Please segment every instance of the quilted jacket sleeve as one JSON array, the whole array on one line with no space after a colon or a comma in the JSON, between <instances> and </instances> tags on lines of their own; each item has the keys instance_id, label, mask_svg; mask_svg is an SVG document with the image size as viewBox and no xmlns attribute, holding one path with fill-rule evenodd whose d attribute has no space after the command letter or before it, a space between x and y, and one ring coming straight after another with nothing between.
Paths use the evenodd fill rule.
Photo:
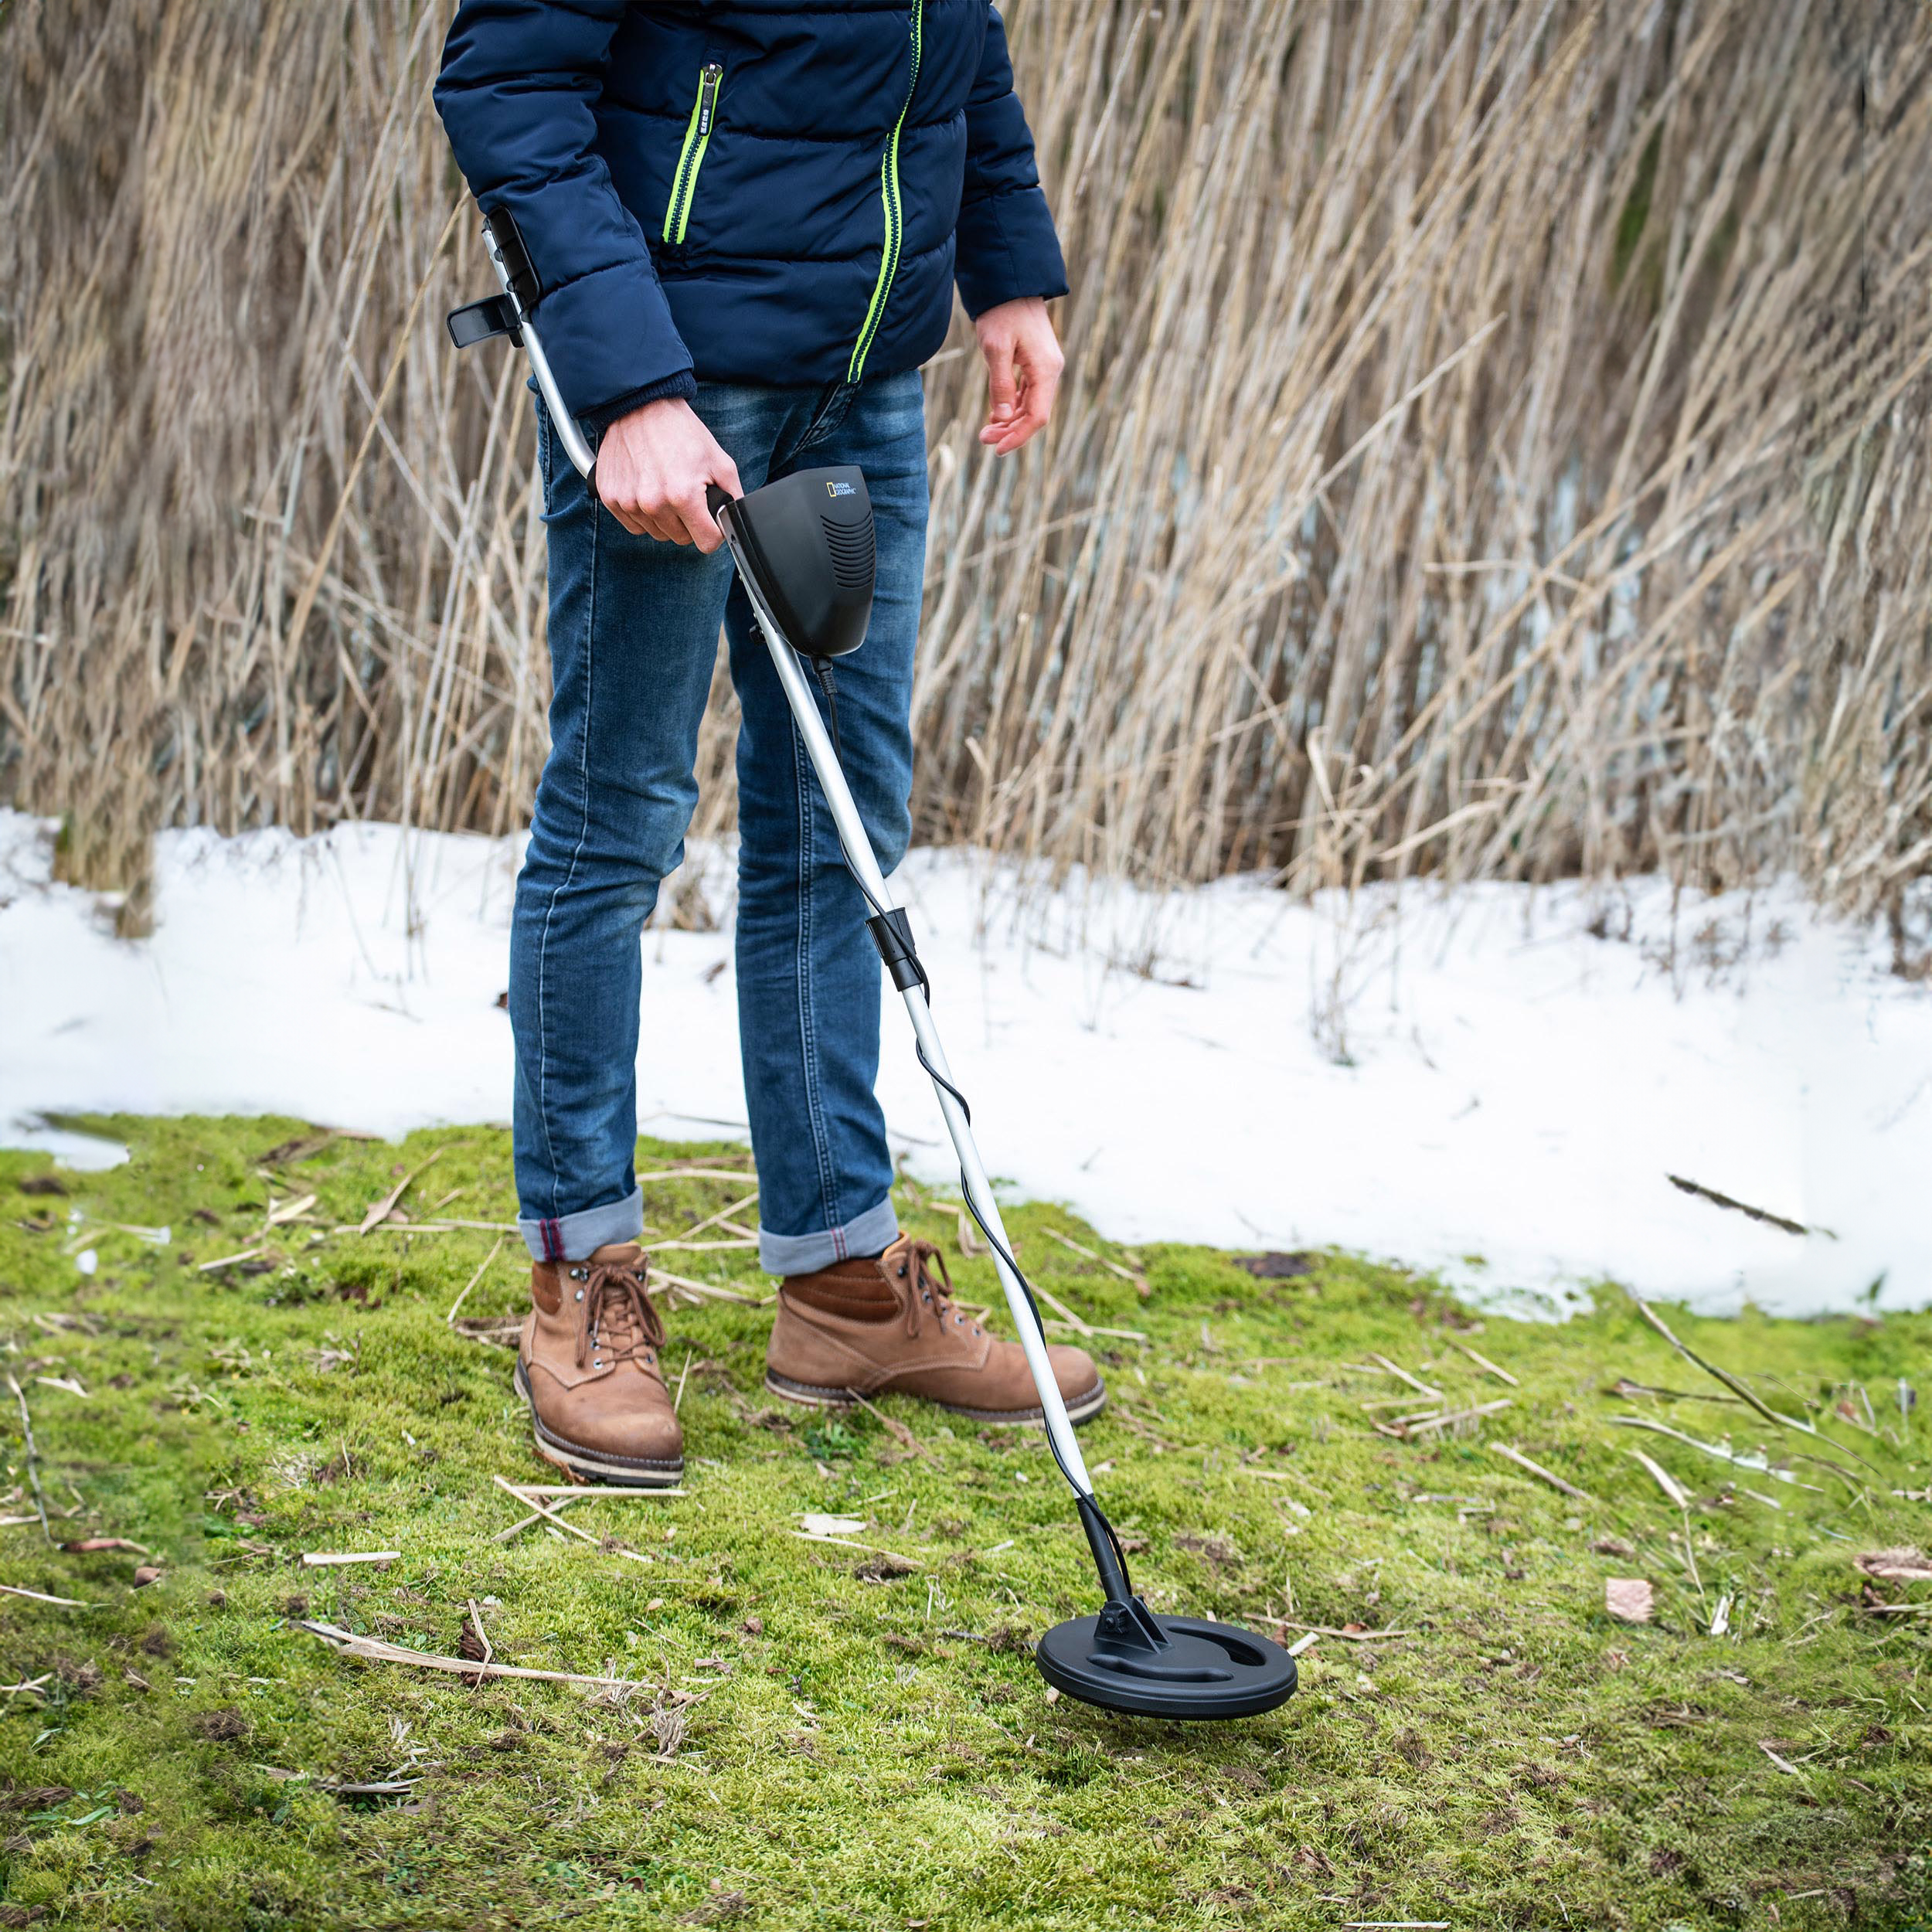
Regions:
<instances>
[{"instance_id":1,"label":"quilted jacket sleeve","mask_svg":"<svg viewBox=\"0 0 1932 1932\"><path fill-rule=\"evenodd\" d=\"M1022 297L1053 298L1068 292L1065 268L1053 223L1039 179L1032 137L1015 92L1003 24L997 9L988 4L988 22L979 72L968 103L965 179L957 234L956 282L967 312L973 317L1002 302Z\"/></svg>"},{"instance_id":2,"label":"quilted jacket sleeve","mask_svg":"<svg viewBox=\"0 0 1932 1932\"><path fill-rule=\"evenodd\" d=\"M595 111L610 45L625 14L626 0L461 0L447 40L434 97L460 168L485 210L506 208L516 221L543 290L533 315L564 398L575 415L608 420L613 404L692 392L692 359L671 318L641 226L619 199L603 161L594 154Z\"/></svg>"}]
</instances>

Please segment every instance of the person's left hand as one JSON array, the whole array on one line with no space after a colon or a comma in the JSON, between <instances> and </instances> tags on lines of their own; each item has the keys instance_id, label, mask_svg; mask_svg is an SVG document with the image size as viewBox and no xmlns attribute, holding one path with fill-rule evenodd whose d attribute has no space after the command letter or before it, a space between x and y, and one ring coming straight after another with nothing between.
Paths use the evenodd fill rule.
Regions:
<instances>
[{"instance_id":1,"label":"person's left hand","mask_svg":"<svg viewBox=\"0 0 1932 1932\"><path fill-rule=\"evenodd\" d=\"M980 314L974 325L989 374L990 405L987 421L979 433L980 441L1002 455L1012 452L1025 444L1048 421L1064 359L1043 299L1026 297L1000 304Z\"/></svg>"}]
</instances>

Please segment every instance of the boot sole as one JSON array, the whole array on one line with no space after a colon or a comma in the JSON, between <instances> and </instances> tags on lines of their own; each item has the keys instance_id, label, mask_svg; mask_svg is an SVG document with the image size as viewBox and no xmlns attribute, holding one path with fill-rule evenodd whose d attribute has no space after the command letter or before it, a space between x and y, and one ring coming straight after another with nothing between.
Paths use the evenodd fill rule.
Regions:
<instances>
[{"instance_id":1,"label":"boot sole","mask_svg":"<svg viewBox=\"0 0 1932 1932\"><path fill-rule=\"evenodd\" d=\"M800 1406L829 1408L852 1406L860 1400L860 1392L849 1389L804 1384L781 1376L768 1368L764 1384L769 1393ZM934 1397L915 1397L947 1413L989 1425L1044 1427L1044 1415L1038 1406L1021 1410L995 1411L950 1403ZM1077 1426L1097 1415L1106 1405L1107 1394L1104 1381L1097 1381L1090 1390L1065 1403L1070 1421Z\"/></svg>"},{"instance_id":2,"label":"boot sole","mask_svg":"<svg viewBox=\"0 0 1932 1932\"><path fill-rule=\"evenodd\" d=\"M573 1481L595 1481L618 1485L647 1488L673 1487L682 1481L685 1466L681 1456L674 1461L615 1457L607 1452L591 1451L570 1443L548 1431L537 1413L529 1383L520 1359L515 1371L515 1388L530 1407L534 1445L538 1455L563 1471Z\"/></svg>"}]
</instances>

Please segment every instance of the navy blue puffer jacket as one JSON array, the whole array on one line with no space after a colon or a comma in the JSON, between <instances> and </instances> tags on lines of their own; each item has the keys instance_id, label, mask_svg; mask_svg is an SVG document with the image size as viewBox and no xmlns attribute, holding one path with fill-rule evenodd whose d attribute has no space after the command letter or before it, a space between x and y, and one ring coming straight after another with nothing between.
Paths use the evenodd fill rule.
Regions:
<instances>
[{"instance_id":1,"label":"navy blue puffer jacket","mask_svg":"<svg viewBox=\"0 0 1932 1932\"><path fill-rule=\"evenodd\" d=\"M543 292L533 317L573 412L597 420L655 396L689 393L692 376L753 383L817 383L907 370L935 353L947 331L954 280L969 314L1013 298L1065 294L1064 267L1012 80L1002 20L987 0L781 6L750 0L461 0L447 40L435 98L461 169L484 209L505 208L516 220Z\"/></svg>"}]
</instances>

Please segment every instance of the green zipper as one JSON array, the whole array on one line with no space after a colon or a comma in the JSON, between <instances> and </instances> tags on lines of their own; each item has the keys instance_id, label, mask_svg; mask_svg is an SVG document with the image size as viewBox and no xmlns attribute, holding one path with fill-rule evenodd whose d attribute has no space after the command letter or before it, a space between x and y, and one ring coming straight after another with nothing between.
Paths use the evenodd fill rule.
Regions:
<instances>
[{"instance_id":1,"label":"green zipper","mask_svg":"<svg viewBox=\"0 0 1932 1932\"><path fill-rule=\"evenodd\" d=\"M903 221L898 171L898 152L900 134L917 85L922 49L923 0L914 0L910 19L911 54L910 73L906 95L882 160L881 176L884 225L884 243L880 267L869 309L849 364L848 381L855 383L860 380L866 358L883 322L886 304L899 262L903 240Z\"/></svg>"},{"instance_id":2,"label":"green zipper","mask_svg":"<svg viewBox=\"0 0 1932 1932\"><path fill-rule=\"evenodd\" d=\"M706 63L700 71L698 90L684 138L665 216L662 236L668 244L679 245L684 242L692 196L715 118L716 104L724 69L716 61Z\"/></svg>"}]
</instances>

